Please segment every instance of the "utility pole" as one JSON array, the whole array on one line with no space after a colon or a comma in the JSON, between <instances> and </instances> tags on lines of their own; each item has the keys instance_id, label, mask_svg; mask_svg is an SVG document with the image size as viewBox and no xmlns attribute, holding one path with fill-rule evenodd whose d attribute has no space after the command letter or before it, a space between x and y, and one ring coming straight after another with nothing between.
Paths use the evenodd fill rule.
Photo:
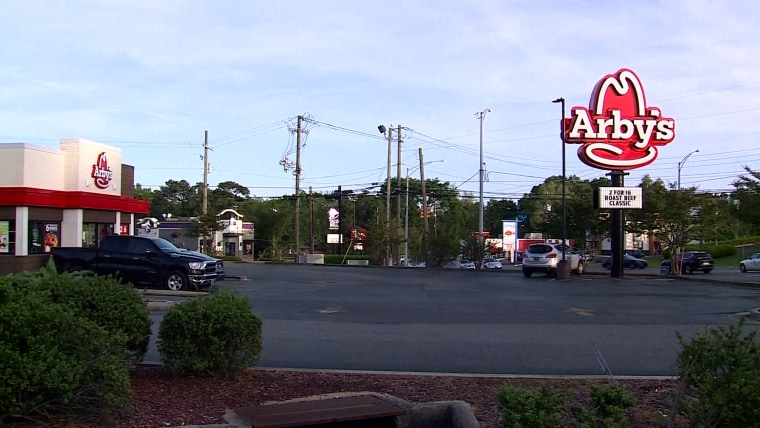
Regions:
<instances>
[{"instance_id":1,"label":"utility pole","mask_svg":"<svg viewBox=\"0 0 760 428\"><path fill-rule=\"evenodd\" d=\"M401 187L402 151L402 138L401 134L402 126L398 124L397 131L397 144L398 148L397 159L397 188L396 203L397 207L396 226L397 236L400 235L401 225L401 198L400 191ZM396 260L400 265L401 242L399 241L397 245Z\"/></svg>"},{"instance_id":2,"label":"utility pole","mask_svg":"<svg viewBox=\"0 0 760 428\"><path fill-rule=\"evenodd\" d=\"M392 266L391 238L391 168L392 146L392 124L387 131L388 148L387 163L387 173L386 206L386 231L387 235L386 256L386 266Z\"/></svg>"},{"instance_id":3,"label":"utility pole","mask_svg":"<svg viewBox=\"0 0 760 428\"><path fill-rule=\"evenodd\" d=\"M342 247L343 235L343 229L342 225L343 217L343 204L342 206L343 196L342 187L340 184L338 187L338 211L339 215L338 220L338 232L339 238L338 247L339 251L338 254L343 255Z\"/></svg>"},{"instance_id":4,"label":"utility pole","mask_svg":"<svg viewBox=\"0 0 760 428\"><path fill-rule=\"evenodd\" d=\"M312 186L309 186L309 231L310 239L309 244L310 254L314 254L314 233L313 228L314 224L313 205L313 199Z\"/></svg>"},{"instance_id":5,"label":"utility pole","mask_svg":"<svg viewBox=\"0 0 760 428\"><path fill-rule=\"evenodd\" d=\"M484 187L484 177L485 173L483 151L483 124L486 113L491 111L487 108L476 114L476 115L480 122L480 158L479 181L479 225L478 246L479 244L478 253L478 269L482 268L481 256L484 246L484 203L483 199Z\"/></svg>"},{"instance_id":6,"label":"utility pole","mask_svg":"<svg viewBox=\"0 0 760 428\"><path fill-rule=\"evenodd\" d=\"M205 216L207 214L208 206L208 149L209 151L208 142L208 132L206 129L204 139L204 153L203 157L204 161L203 187L203 202L202 211Z\"/></svg>"},{"instance_id":7,"label":"utility pole","mask_svg":"<svg viewBox=\"0 0 760 428\"><path fill-rule=\"evenodd\" d=\"M202 212L205 217L208 212L208 153L209 149L208 142L208 133L207 129L204 133L204 153L203 157L204 161L203 187L202 208ZM206 254L212 254L211 250L208 244L208 236L203 236L203 246Z\"/></svg>"},{"instance_id":8,"label":"utility pole","mask_svg":"<svg viewBox=\"0 0 760 428\"><path fill-rule=\"evenodd\" d=\"M419 154L420 176L421 194L423 206L423 254L426 269L429 263L428 256L428 233L429 229L428 222L427 209L428 209L426 193L424 169L423 154L422 148L420 147L418 152Z\"/></svg>"},{"instance_id":9,"label":"utility pole","mask_svg":"<svg viewBox=\"0 0 760 428\"><path fill-rule=\"evenodd\" d=\"M294 233L296 257L298 256L300 249L300 181L301 169L300 154L301 150L302 116L298 114L297 118L296 141L296 154L295 177L296 175L295 184L295 228Z\"/></svg>"}]
</instances>

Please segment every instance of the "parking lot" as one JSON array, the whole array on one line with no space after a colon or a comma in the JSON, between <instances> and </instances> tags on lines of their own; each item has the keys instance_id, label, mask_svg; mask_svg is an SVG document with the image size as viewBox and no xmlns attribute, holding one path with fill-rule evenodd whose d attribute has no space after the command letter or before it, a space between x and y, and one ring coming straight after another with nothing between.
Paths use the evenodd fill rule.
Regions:
<instances>
[{"instance_id":1,"label":"parking lot","mask_svg":"<svg viewBox=\"0 0 760 428\"><path fill-rule=\"evenodd\" d=\"M231 291L248 296L254 312L263 319L264 348L260 366L269 367L478 373L592 375L603 373L596 356L599 351L616 375L673 375L678 346L675 331L689 335L706 326L726 325L735 321L738 314L760 306L760 289L754 287L674 279L655 275L610 279L602 272L560 281L538 275L526 279L516 270L489 271L296 265L228 264L228 272L246 280L229 280L221 284ZM145 360L159 361L154 342ZM163 313L153 312L155 332Z\"/></svg>"}]
</instances>

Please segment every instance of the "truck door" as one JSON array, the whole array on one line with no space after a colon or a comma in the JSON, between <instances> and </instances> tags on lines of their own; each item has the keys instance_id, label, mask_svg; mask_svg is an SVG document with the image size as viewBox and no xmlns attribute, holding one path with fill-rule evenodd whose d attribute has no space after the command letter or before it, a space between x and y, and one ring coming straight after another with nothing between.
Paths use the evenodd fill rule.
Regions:
<instances>
[{"instance_id":1,"label":"truck door","mask_svg":"<svg viewBox=\"0 0 760 428\"><path fill-rule=\"evenodd\" d=\"M127 242L119 242L119 239L113 239L109 236L104 239L101 243L101 245L96 251L96 256L93 263L96 273L106 276L120 276L120 272L125 266L125 261L122 254L123 250L120 250L120 244L127 244Z\"/></svg>"},{"instance_id":2,"label":"truck door","mask_svg":"<svg viewBox=\"0 0 760 428\"><path fill-rule=\"evenodd\" d=\"M129 246L130 266L130 272L131 282L136 285L139 284L159 284L161 280L161 254L156 246L148 239L143 239L136 237L131 237Z\"/></svg>"}]
</instances>

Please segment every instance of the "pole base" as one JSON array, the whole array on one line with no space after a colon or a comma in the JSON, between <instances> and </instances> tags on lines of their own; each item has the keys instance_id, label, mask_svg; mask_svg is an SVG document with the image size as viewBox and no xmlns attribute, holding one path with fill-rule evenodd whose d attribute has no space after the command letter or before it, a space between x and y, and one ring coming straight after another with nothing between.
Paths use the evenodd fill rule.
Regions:
<instances>
[{"instance_id":1,"label":"pole base","mask_svg":"<svg viewBox=\"0 0 760 428\"><path fill-rule=\"evenodd\" d=\"M557 265L557 279L568 279L571 277L570 264L567 260L560 260Z\"/></svg>"}]
</instances>

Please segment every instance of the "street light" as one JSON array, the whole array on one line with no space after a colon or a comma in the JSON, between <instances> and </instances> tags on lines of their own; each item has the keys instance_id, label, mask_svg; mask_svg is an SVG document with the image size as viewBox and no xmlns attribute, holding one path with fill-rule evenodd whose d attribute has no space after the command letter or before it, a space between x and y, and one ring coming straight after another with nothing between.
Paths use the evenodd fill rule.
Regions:
<instances>
[{"instance_id":1,"label":"street light","mask_svg":"<svg viewBox=\"0 0 760 428\"><path fill-rule=\"evenodd\" d=\"M564 279L569 277L569 266L567 266L566 256L567 236L567 229L566 220L567 216L566 205L566 176L565 135L565 99L561 97L551 101L554 103L561 103L561 132L562 154L562 228L562 254L561 267L558 266L558 278Z\"/></svg>"},{"instance_id":2,"label":"street light","mask_svg":"<svg viewBox=\"0 0 760 428\"><path fill-rule=\"evenodd\" d=\"M404 261L404 266L408 268L409 255L408 251L409 231L408 225L409 219L409 179L410 173L414 172L420 169L421 166L417 166L411 169L407 167L406 182L406 201L405 218ZM445 162L445 158L440 160L435 160L422 163L422 166L438 162Z\"/></svg>"},{"instance_id":3,"label":"street light","mask_svg":"<svg viewBox=\"0 0 760 428\"><path fill-rule=\"evenodd\" d=\"M678 172L677 181L677 190L681 190L681 170L683 166L683 165L690 156L695 153L699 152L699 148L689 153L679 162L678 163L678 169L677 167Z\"/></svg>"}]
</instances>

